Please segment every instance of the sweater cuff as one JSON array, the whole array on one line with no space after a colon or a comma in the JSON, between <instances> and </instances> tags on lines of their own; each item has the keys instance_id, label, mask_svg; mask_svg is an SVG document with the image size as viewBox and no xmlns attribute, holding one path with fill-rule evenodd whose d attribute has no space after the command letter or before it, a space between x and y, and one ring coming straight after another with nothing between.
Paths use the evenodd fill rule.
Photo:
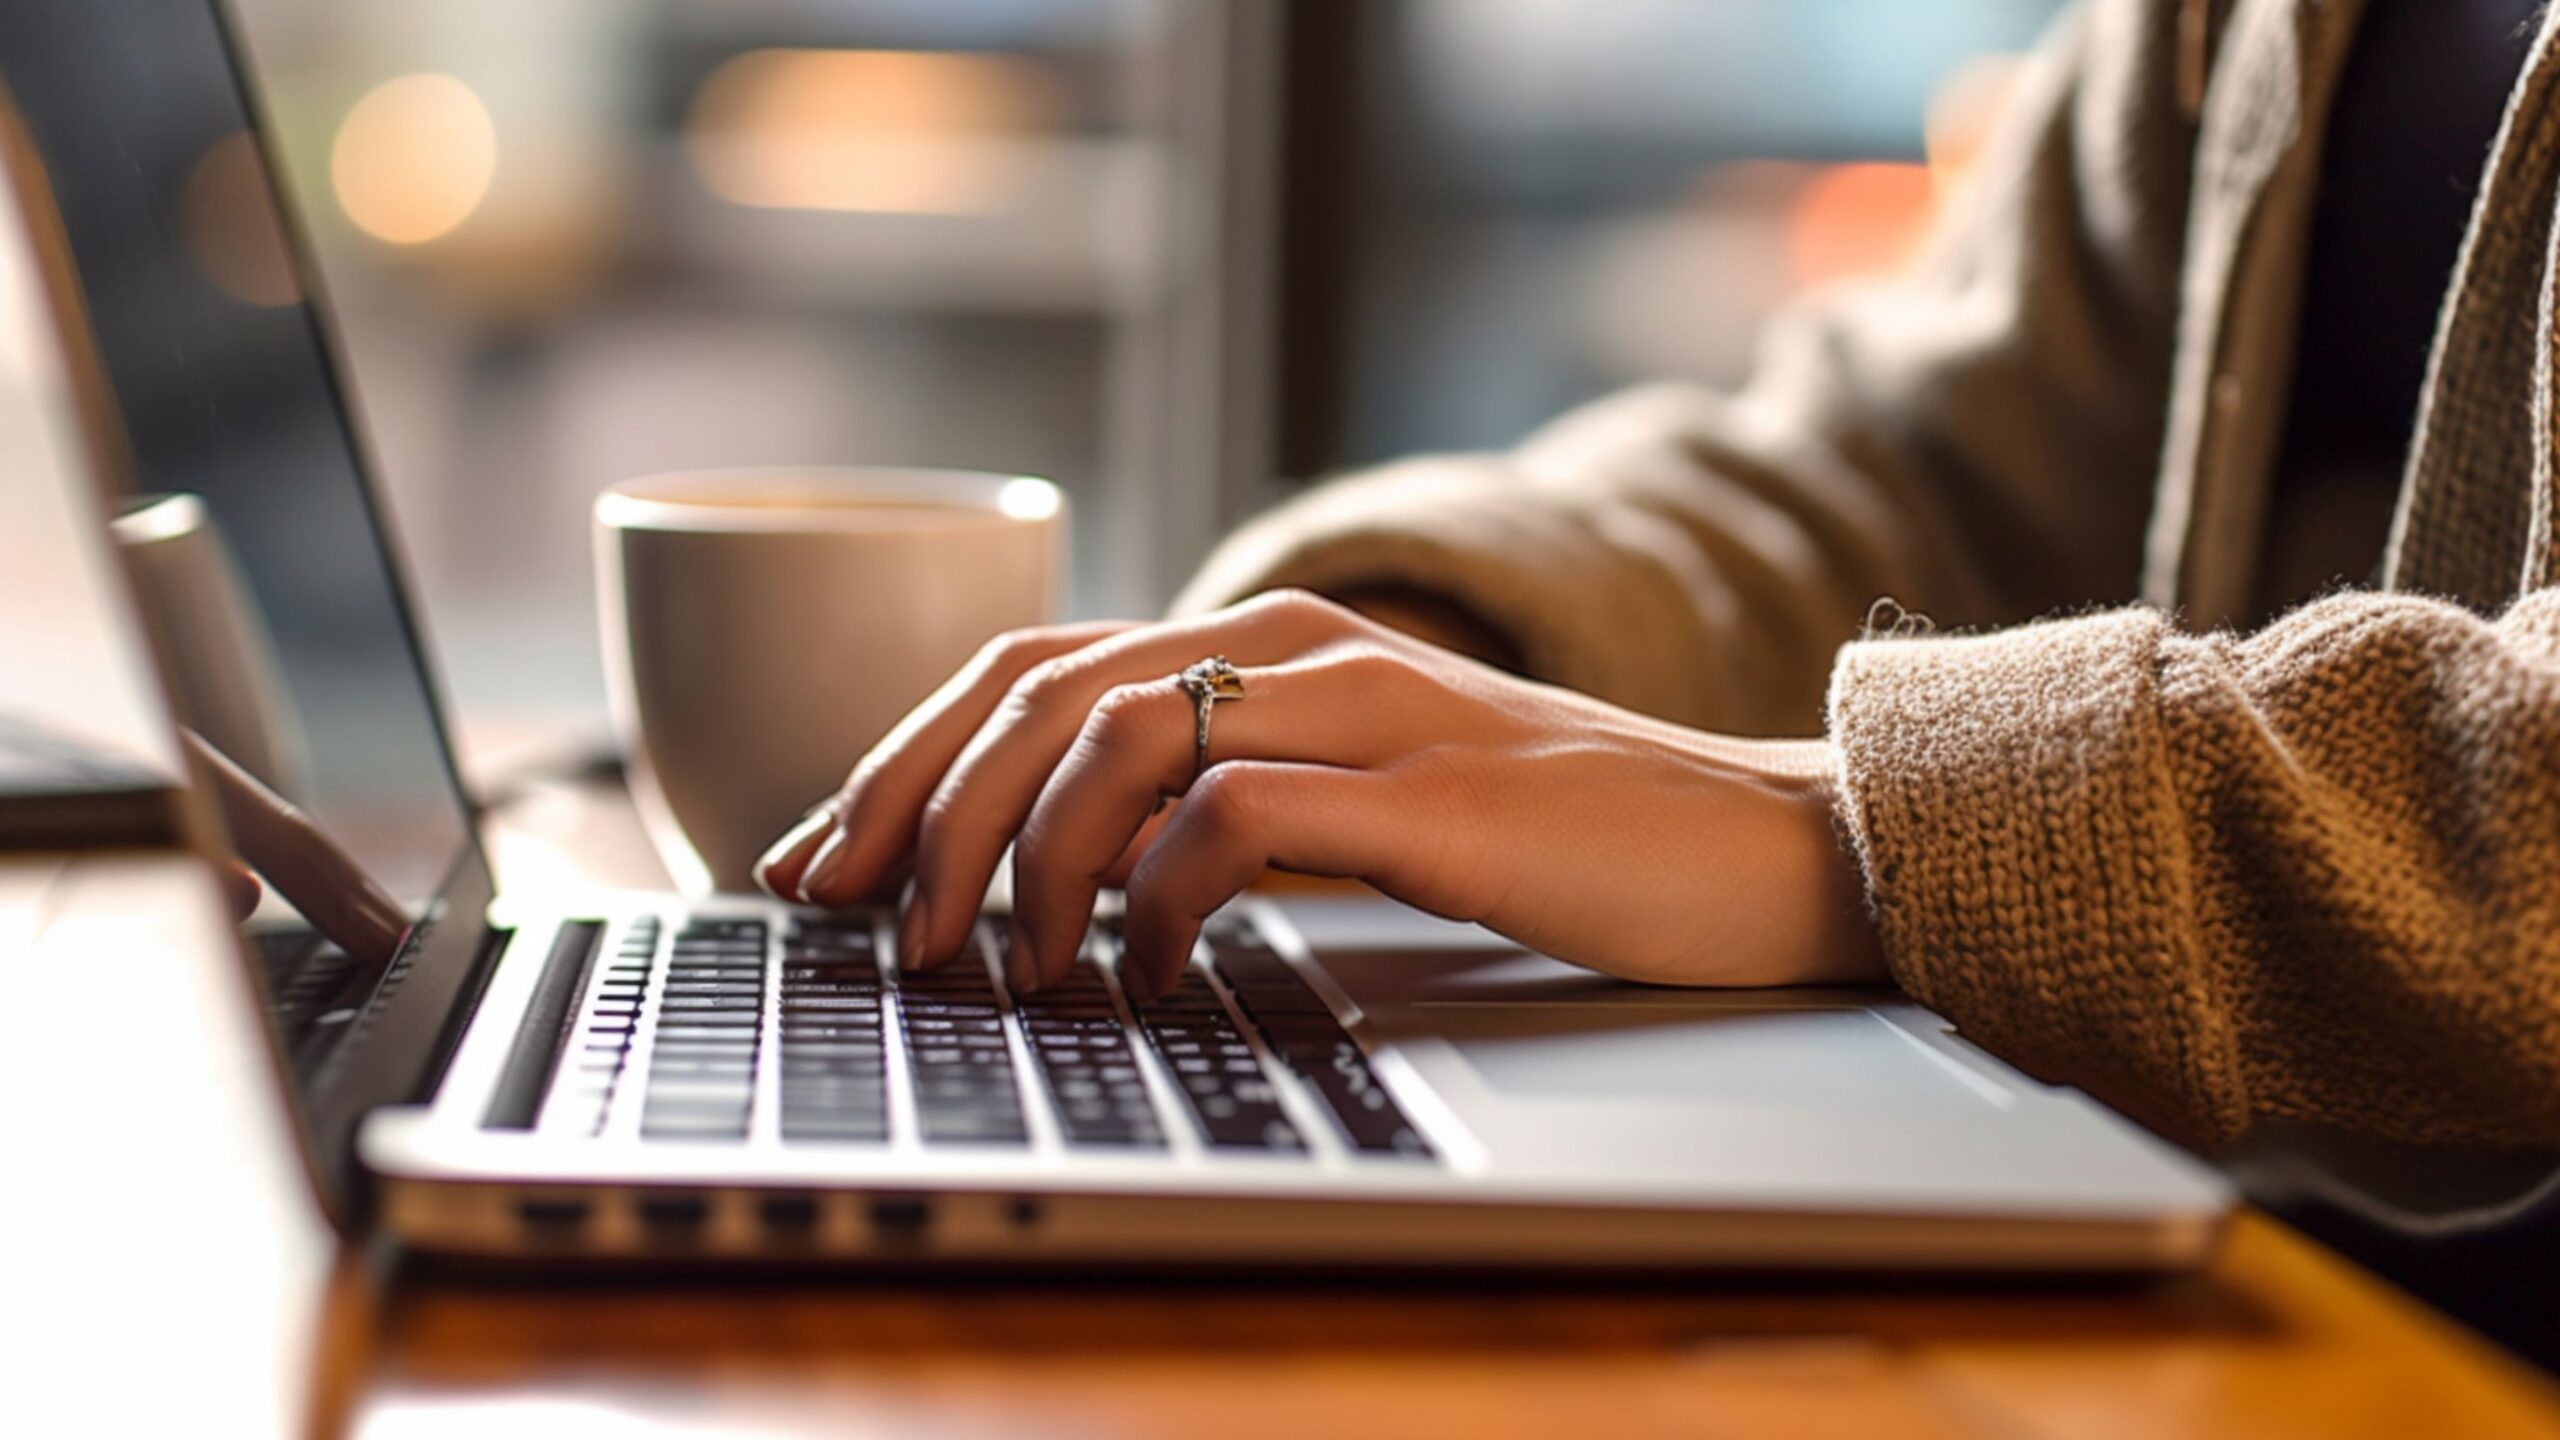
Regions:
<instances>
[{"instance_id":1,"label":"sweater cuff","mask_svg":"<svg viewBox=\"0 0 2560 1440\"><path fill-rule=\"evenodd\" d=\"M1976 637L1867 640L1844 647L1833 669L1829 729L1842 757L1842 817L1861 864L1891 969L1904 988L1984 1047L2050 1080L2075 1085L2176 1137L2197 1142L2235 1134L2247 1121L2246 1092L2191 923L2195 900L2192 864L2163 750L2157 659L2168 621L2157 611L2135 609L2035 624Z\"/></svg>"},{"instance_id":2,"label":"sweater cuff","mask_svg":"<svg viewBox=\"0 0 2560 1440\"><path fill-rule=\"evenodd\" d=\"M1200 613L1273 588L1298 587L1338 596L1381 585L1417 589L1446 598L1503 636L1532 676L1595 695L1637 711L1693 724L1711 719L1718 700L1700 662L1711 646L1700 598L1719 589L1692 543L1668 522L1623 508L1608 511L1562 488L1537 485L1506 459L1491 456L1442 456L1406 461L1322 486L1239 529L1217 549L1173 604L1176 613Z\"/></svg>"}]
</instances>

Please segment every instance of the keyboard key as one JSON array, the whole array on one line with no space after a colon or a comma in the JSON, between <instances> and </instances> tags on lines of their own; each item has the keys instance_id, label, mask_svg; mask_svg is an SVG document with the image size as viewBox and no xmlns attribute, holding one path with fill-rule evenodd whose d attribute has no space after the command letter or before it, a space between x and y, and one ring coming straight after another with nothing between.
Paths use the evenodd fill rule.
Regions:
<instances>
[{"instance_id":1,"label":"keyboard key","mask_svg":"<svg viewBox=\"0 0 2560 1440\"><path fill-rule=\"evenodd\" d=\"M758 1049L758 1038L754 1032L742 1030L711 1032L669 1032L661 1030L654 1043L654 1054L661 1058L684 1056L727 1056L752 1057Z\"/></svg>"},{"instance_id":2,"label":"keyboard key","mask_svg":"<svg viewBox=\"0 0 2560 1440\"><path fill-rule=\"evenodd\" d=\"M641 1127L642 1137L654 1139L744 1139L748 1129L748 1108L743 1102L735 1107L644 1106Z\"/></svg>"},{"instance_id":3,"label":"keyboard key","mask_svg":"<svg viewBox=\"0 0 2560 1440\"><path fill-rule=\"evenodd\" d=\"M1027 1134L1018 1108L998 1109L980 1109L965 1107L937 1106L920 1108L919 1119L924 1138L930 1143L977 1143L1018 1144L1027 1143Z\"/></svg>"},{"instance_id":4,"label":"keyboard key","mask_svg":"<svg viewBox=\"0 0 2560 1440\"><path fill-rule=\"evenodd\" d=\"M1231 987L1240 1006L1256 1019L1274 1015L1331 1015L1331 1009L1304 980L1293 976L1287 984L1252 984Z\"/></svg>"},{"instance_id":5,"label":"keyboard key","mask_svg":"<svg viewBox=\"0 0 2560 1440\"><path fill-rule=\"evenodd\" d=\"M1037 1068L1045 1082L1062 1135L1069 1144L1162 1150L1167 1143L1143 1083L1137 1079L1133 1052L1097 969L1080 964L1066 981L1020 1001ZM1124 1081L1105 1083L1098 1074L1104 1061L1116 1062Z\"/></svg>"},{"instance_id":6,"label":"keyboard key","mask_svg":"<svg viewBox=\"0 0 2560 1440\"><path fill-rule=\"evenodd\" d=\"M664 967L646 1075L642 1079L640 1130L644 1138L678 1140L743 1140L749 1131L763 1019L766 930L761 921L693 919L676 929ZM635 994L637 987L626 982L623 992Z\"/></svg>"},{"instance_id":7,"label":"keyboard key","mask_svg":"<svg viewBox=\"0 0 2560 1440\"><path fill-rule=\"evenodd\" d=\"M906 1042L920 1132L928 1143L1020 1145L1028 1143L1028 1134L991 977L975 951L937 971L898 978L899 1025Z\"/></svg>"},{"instance_id":8,"label":"keyboard key","mask_svg":"<svg viewBox=\"0 0 2560 1440\"><path fill-rule=\"evenodd\" d=\"M885 1113L878 1115L821 1112L803 1113L786 1106L780 1118L780 1133L784 1140L794 1142L881 1143L888 1139L888 1126Z\"/></svg>"},{"instance_id":9,"label":"keyboard key","mask_svg":"<svg viewBox=\"0 0 2560 1440\"><path fill-rule=\"evenodd\" d=\"M1433 1151L1379 1082L1356 1042L1329 1018L1298 1016L1264 1022L1264 1037L1283 1064L1299 1075L1324 1102L1348 1143L1362 1152L1427 1157Z\"/></svg>"},{"instance_id":10,"label":"keyboard key","mask_svg":"<svg viewBox=\"0 0 2560 1440\"><path fill-rule=\"evenodd\" d=\"M1250 1061L1251 1050L1197 969L1187 971L1177 989L1145 1007L1139 1017L1154 1048L1175 1077L1205 1140L1213 1147L1282 1153L1303 1152L1306 1143L1280 1107L1277 1096L1256 1065L1236 1074L1222 1063L1234 1049Z\"/></svg>"},{"instance_id":11,"label":"keyboard key","mask_svg":"<svg viewBox=\"0 0 2560 1440\"><path fill-rule=\"evenodd\" d=\"M651 1076L674 1078L724 1076L751 1077L754 1066L752 1055L712 1055L704 1056L672 1055L662 1052L654 1057L651 1066Z\"/></svg>"},{"instance_id":12,"label":"keyboard key","mask_svg":"<svg viewBox=\"0 0 2560 1440\"><path fill-rule=\"evenodd\" d=\"M890 1130L882 990L868 927L830 932L804 921L786 945L780 1016L778 1133L786 1143L877 1145L888 1141ZM810 959L831 953L825 941L830 934L841 963L811 964Z\"/></svg>"}]
</instances>

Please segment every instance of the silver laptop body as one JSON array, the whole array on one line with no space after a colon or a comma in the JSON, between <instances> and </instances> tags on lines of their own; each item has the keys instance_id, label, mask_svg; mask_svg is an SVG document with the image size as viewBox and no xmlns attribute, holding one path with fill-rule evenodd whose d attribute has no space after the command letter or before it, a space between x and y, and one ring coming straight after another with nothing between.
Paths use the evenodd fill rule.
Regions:
<instances>
[{"instance_id":1,"label":"silver laptop body","mask_svg":"<svg viewBox=\"0 0 2560 1440\"><path fill-rule=\"evenodd\" d=\"M896 975L880 914L810 912L758 898L505 890L495 885L459 786L391 537L371 488L311 264L290 237L300 303L252 302L211 289L152 200L226 134L259 131L222 17L202 0L41 0L0 21L0 73L23 110L106 378L136 439L127 488L197 496L270 636L293 733L259 737L306 810L403 901L412 924L385 963L362 965L271 900L244 945L321 1188L338 1218L434 1251L525 1258L837 1258L868 1263L2170 1271L2208 1255L2230 1201L2214 1173L2074 1092L2029 1080L1894 993L1682 991L1617 983L1377 898L1255 900L1217 918L1176 994L1135 1010L1115 982L1112 925L1097 923L1075 981L1031 998L1007 994L986 933L968 960L924 978ZM161 303L121 303L140 284Z\"/></svg>"}]
</instances>

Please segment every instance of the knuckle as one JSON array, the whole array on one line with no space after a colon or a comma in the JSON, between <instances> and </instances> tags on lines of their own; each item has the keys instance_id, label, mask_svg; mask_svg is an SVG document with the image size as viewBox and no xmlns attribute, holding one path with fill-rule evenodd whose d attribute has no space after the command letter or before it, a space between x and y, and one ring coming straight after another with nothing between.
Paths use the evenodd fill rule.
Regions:
<instances>
[{"instance_id":1,"label":"knuckle","mask_svg":"<svg viewBox=\"0 0 2560 1440\"><path fill-rule=\"evenodd\" d=\"M1079 684L1084 667L1070 656L1053 656L1026 667L1010 688L1007 698L1009 704L1026 713L1042 712L1057 707Z\"/></svg>"},{"instance_id":2,"label":"knuckle","mask_svg":"<svg viewBox=\"0 0 2560 1440\"><path fill-rule=\"evenodd\" d=\"M1312 591L1295 587L1284 587L1262 593L1248 602L1245 608L1257 616L1295 625L1313 628L1338 627L1348 623L1350 612L1333 601Z\"/></svg>"},{"instance_id":3,"label":"knuckle","mask_svg":"<svg viewBox=\"0 0 2560 1440\"><path fill-rule=\"evenodd\" d=\"M1091 749L1107 752L1128 748L1139 740L1161 705L1164 693L1161 687L1137 684L1123 684L1106 691L1094 705L1084 725L1081 738Z\"/></svg>"},{"instance_id":4,"label":"knuckle","mask_svg":"<svg viewBox=\"0 0 2560 1440\"><path fill-rule=\"evenodd\" d=\"M879 782L880 777L898 752L886 741L862 755L835 791L822 803L841 817L863 793Z\"/></svg>"},{"instance_id":5,"label":"knuckle","mask_svg":"<svg viewBox=\"0 0 2560 1440\"><path fill-rule=\"evenodd\" d=\"M940 851L949 839L959 811L959 790L947 783L936 787L926 800L918 816L916 849L919 857Z\"/></svg>"},{"instance_id":6,"label":"knuckle","mask_svg":"<svg viewBox=\"0 0 2560 1440\"><path fill-rule=\"evenodd\" d=\"M1047 651L1041 632L1035 629L1020 629L1001 633L984 642L976 652L975 663L985 673L1012 674L1032 664Z\"/></svg>"},{"instance_id":7,"label":"knuckle","mask_svg":"<svg viewBox=\"0 0 2560 1440\"><path fill-rule=\"evenodd\" d=\"M1374 642L1356 641L1337 647L1328 654L1325 667L1337 679L1364 690L1406 685L1418 676L1417 668L1409 658Z\"/></svg>"},{"instance_id":8,"label":"knuckle","mask_svg":"<svg viewBox=\"0 0 2560 1440\"><path fill-rule=\"evenodd\" d=\"M1214 839L1242 834L1252 827L1261 802L1259 776L1248 766L1230 764L1211 767L1196 780L1181 802L1188 815L1191 828Z\"/></svg>"}]
</instances>

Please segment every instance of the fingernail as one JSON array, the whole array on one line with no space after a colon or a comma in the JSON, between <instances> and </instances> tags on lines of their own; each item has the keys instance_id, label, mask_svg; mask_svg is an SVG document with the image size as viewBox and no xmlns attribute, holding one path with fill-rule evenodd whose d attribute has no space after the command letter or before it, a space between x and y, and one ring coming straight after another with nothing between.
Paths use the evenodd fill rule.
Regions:
<instances>
[{"instance_id":1,"label":"fingernail","mask_svg":"<svg viewBox=\"0 0 2560 1440\"><path fill-rule=\"evenodd\" d=\"M754 873L757 883L769 893L788 900L775 889L770 877L771 870L832 821L832 814L822 805L812 809L778 838L756 862Z\"/></svg>"},{"instance_id":2,"label":"fingernail","mask_svg":"<svg viewBox=\"0 0 2560 1440\"><path fill-rule=\"evenodd\" d=\"M1006 983L1017 995L1030 993L1039 986L1039 974L1027 936L1017 921L1009 922L1004 957Z\"/></svg>"},{"instance_id":3,"label":"fingernail","mask_svg":"<svg viewBox=\"0 0 2560 1440\"><path fill-rule=\"evenodd\" d=\"M921 892L910 898L900 918L898 942L900 969L912 973L924 969L924 948L929 915Z\"/></svg>"},{"instance_id":4,"label":"fingernail","mask_svg":"<svg viewBox=\"0 0 2560 1440\"><path fill-rule=\"evenodd\" d=\"M831 832L813 855L802 873L798 888L803 902L820 903L822 893L834 890L841 872L850 863L851 849L846 832L839 828Z\"/></svg>"}]
</instances>

